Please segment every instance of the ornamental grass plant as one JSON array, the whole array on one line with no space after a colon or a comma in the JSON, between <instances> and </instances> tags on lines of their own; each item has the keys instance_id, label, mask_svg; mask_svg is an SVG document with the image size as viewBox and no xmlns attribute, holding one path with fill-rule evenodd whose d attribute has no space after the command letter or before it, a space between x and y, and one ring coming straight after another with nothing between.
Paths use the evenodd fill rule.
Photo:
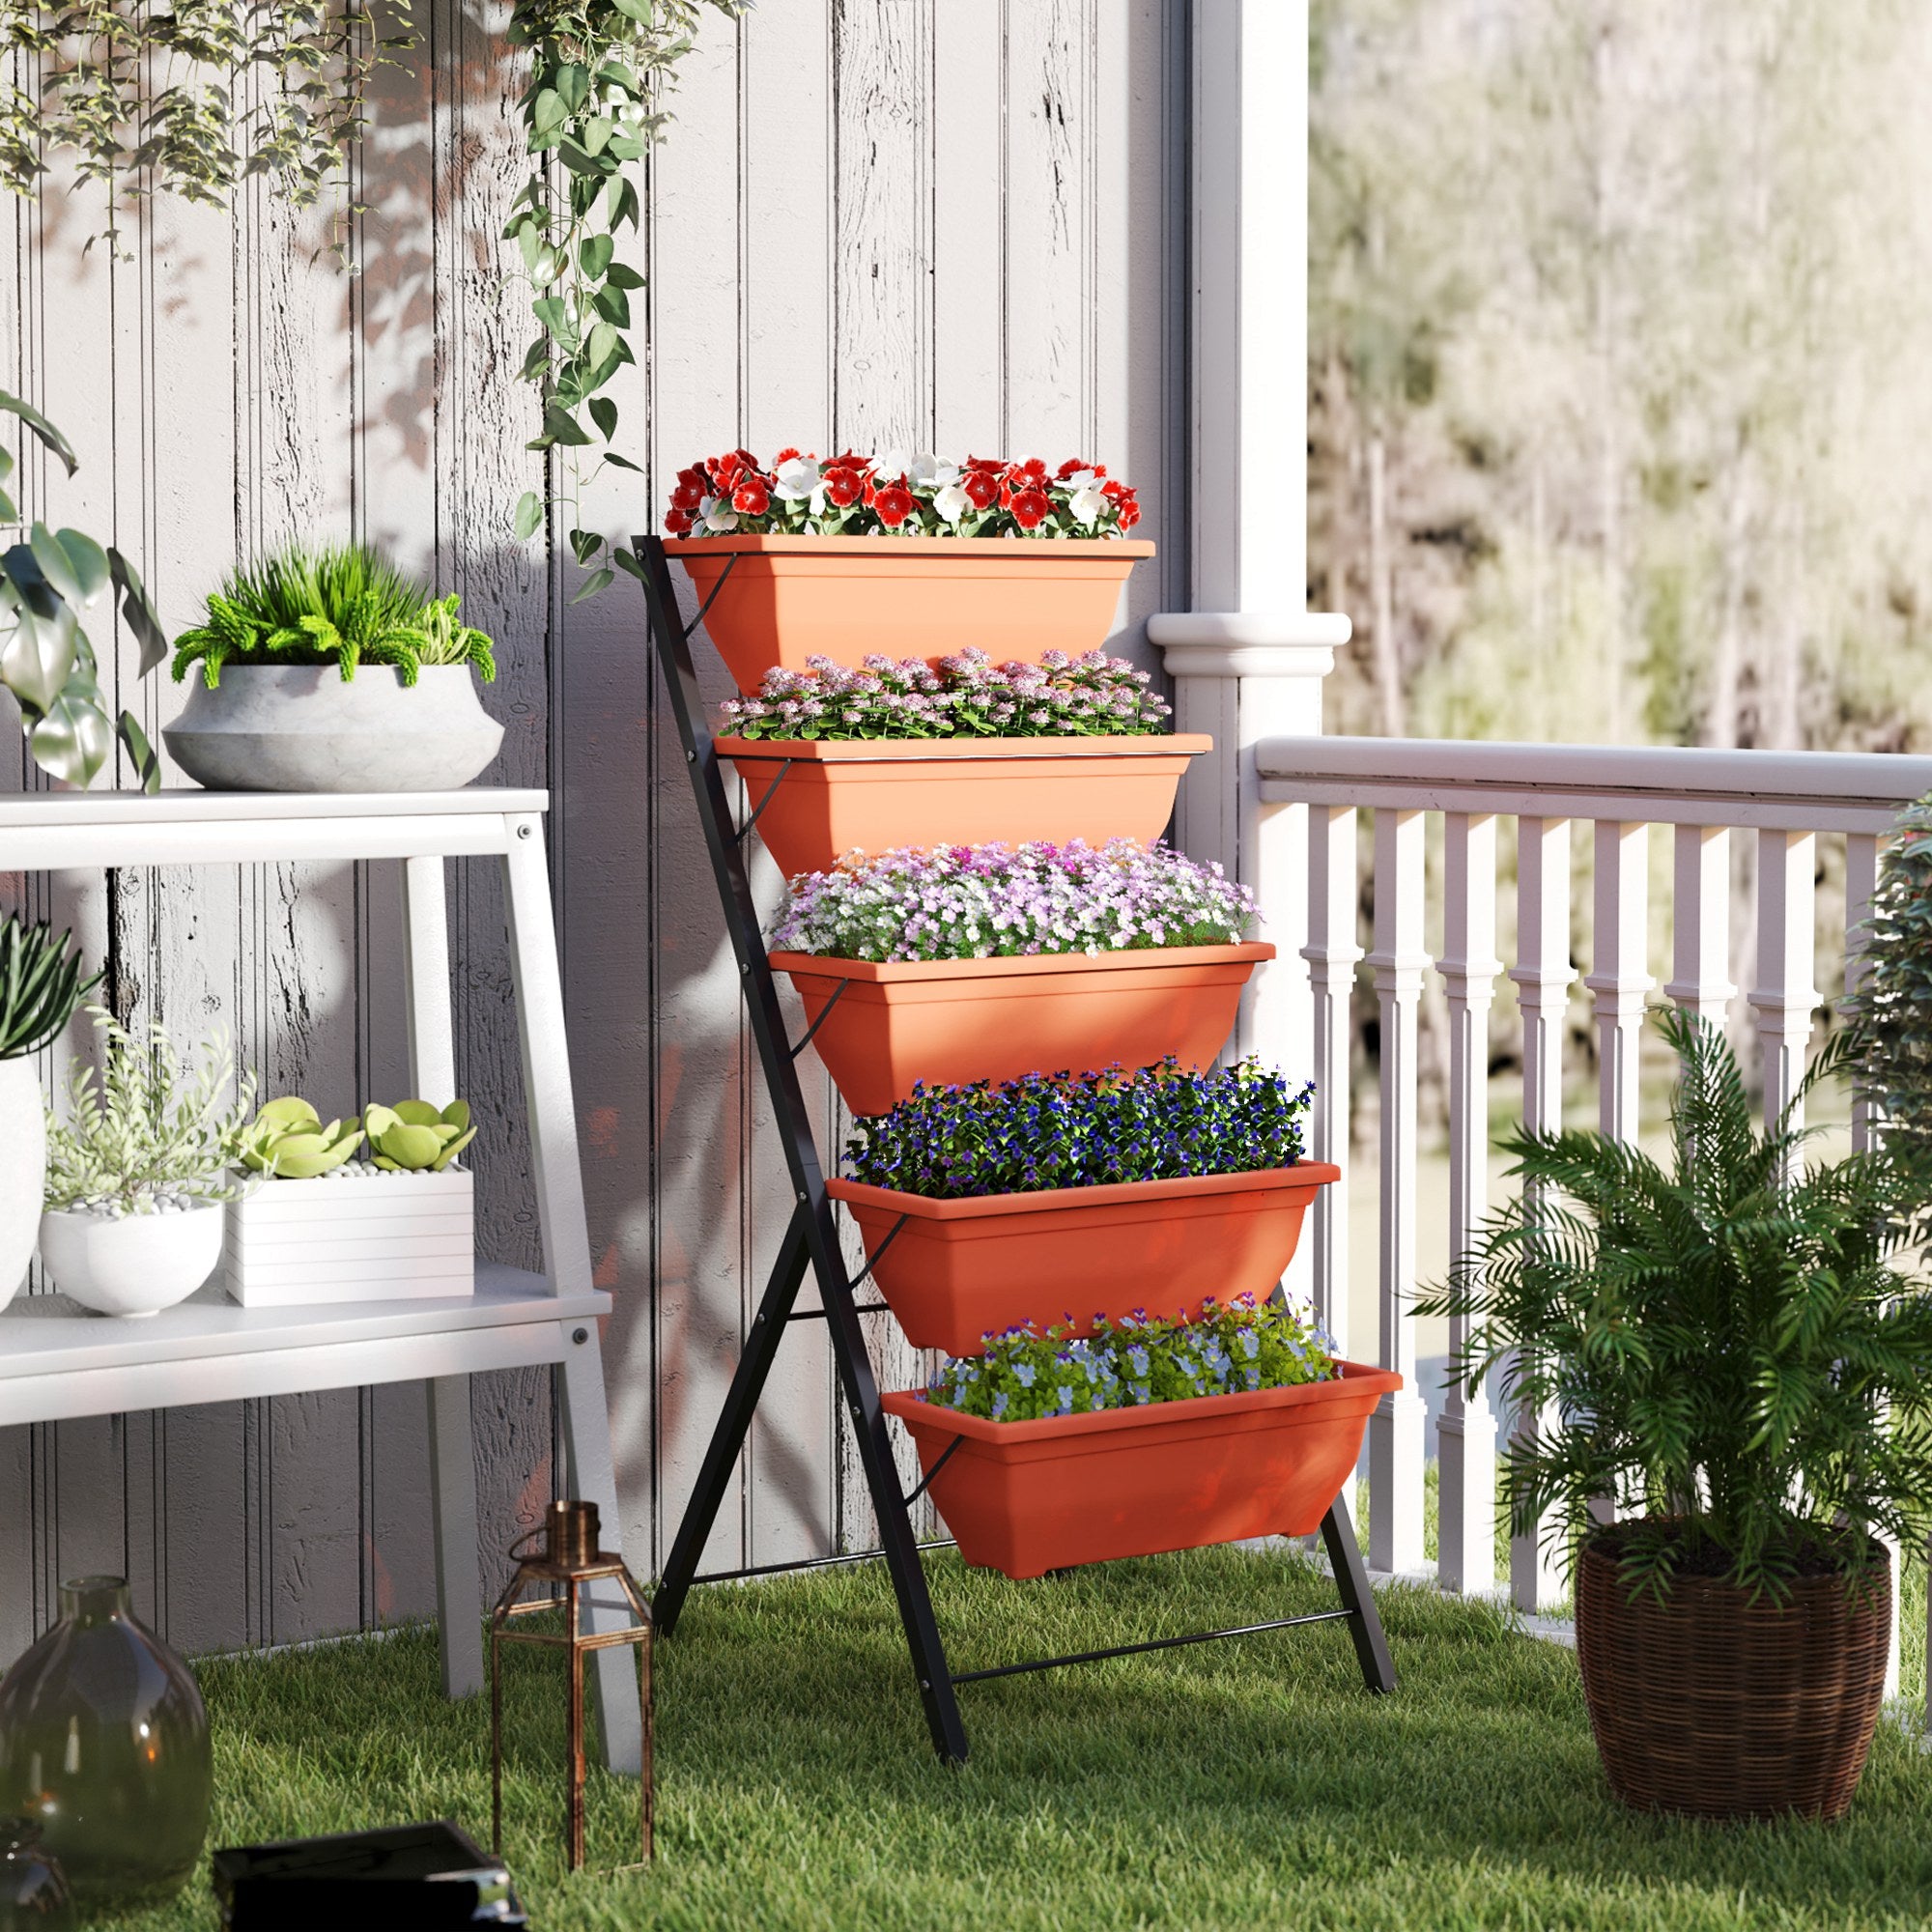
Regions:
<instances>
[{"instance_id":1,"label":"ornamental grass plant","mask_svg":"<svg viewBox=\"0 0 1932 1932\"><path fill-rule=\"evenodd\" d=\"M1302 1158L1302 1126L1313 1097L1312 1082L1295 1089L1284 1075L1252 1059L1205 1072L1182 1068L1172 1059L1145 1069L1033 1074L1009 1082L924 1088L883 1114L860 1119L845 1151L847 1170L855 1180L931 1198L951 1199L1292 1167Z\"/></svg>"},{"instance_id":2,"label":"ornamental grass plant","mask_svg":"<svg viewBox=\"0 0 1932 1932\"><path fill-rule=\"evenodd\" d=\"M1283 1301L1259 1306L1246 1294L1226 1308L1208 1303L1194 1321L1155 1319L1141 1311L1117 1322L1100 1316L1086 1338L1074 1334L1072 1317L1042 1331L1030 1322L988 1337L981 1354L947 1358L920 1399L959 1412L1006 1422L1019 1422L1263 1390L1330 1379L1337 1374L1331 1337Z\"/></svg>"},{"instance_id":3,"label":"ornamental grass plant","mask_svg":"<svg viewBox=\"0 0 1932 1932\"><path fill-rule=\"evenodd\" d=\"M719 710L724 733L751 740L873 740L1142 735L1162 731L1172 709L1150 686L1150 673L1096 650L1076 658L1051 650L1037 664L1013 662L996 666L983 650L974 649L942 660L936 669L919 657L896 661L881 654L868 655L857 670L814 655L804 672L773 668L756 694L724 701Z\"/></svg>"},{"instance_id":4,"label":"ornamental grass plant","mask_svg":"<svg viewBox=\"0 0 1932 1932\"><path fill-rule=\"evenodd\" d=\"M1059 846L1044 842L895 850L793 879L773 931L772 949L878 962L959 959L1234 944L1241 940L1257 909L1252 890L1228 880L1219 865L1201 865L1161 844L1114 839L1098 849L1077 839Z\"/></svg>"}]
</instances>

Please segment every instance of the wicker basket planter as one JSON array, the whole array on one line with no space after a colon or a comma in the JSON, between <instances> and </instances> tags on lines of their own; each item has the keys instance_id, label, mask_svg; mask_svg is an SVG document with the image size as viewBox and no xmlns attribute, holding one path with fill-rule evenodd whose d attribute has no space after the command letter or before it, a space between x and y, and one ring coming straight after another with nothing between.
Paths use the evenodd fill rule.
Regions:
<instances>
[{"instance_id":1,"label":"wicker basket planter","mask_svg":"<svg viewBox=\"0 0 1932 1932\"><path fill-rule=\"evenodd\" d=\"M711 599L728 561L738 559L705 616L705 627L741 692L755 690L773 666L801 671L813 655L853 667L874 652L899 659L922 646L929 663L979 645L1002 661L1037 662L1051 649L1076 657L1102 644L1113 625L1122 586L1136 562L1154 554L1152 543L1113 538L1057 539L794 535L787 534L672 539L664 548L688 570L701 606Z\"/></svg>"},{"instance_id":2,"label":"wicker basket planter","mask_svg":"<svg viewBox=\"0 0 1932 1932\"><path fill-rule=\"evenodd\" d=\"M1683 1576L1664 1602L1630 1601L1614 1551L1598 1539L1585 1547L1577 1568L1577 1647L1591 1724L1609 1783L1617 1798L1634 1808L1719 1819L1795 1814L1831 1822L1844 1814L1859 1784L1881 1708L1889 1636L1891 1578L1889 1557L1872 1572L1872 1588L1849 1597L1841 1576L1800 1577L1785 1606L1750 1603L1747 1592L1725 1580Z\"/></svg>"},{"instance_id":3,"label":"wicker basket planter","mask_svg":"<svg viewBox=\"0 0 1932 1932\"><path fill-rule=\"evenodd\" d=\"M1183 1066L1208 1066L1220 1052L1236 1021L1241 991L1257 966L1275 954L1265 941L1229 945L883 963L791 952L771 953L773 970L789 974L815 1032L812 1042L848 1106L857 1114L882 1114L922 1081L930 1086L1016 1078L1035 1071L1150 1065L1172 1054Z\"/></svg>"},{"instance_id":4,"label":"wicker basket planter","mask_svg":"<svg viewBox=\"0 0 1932 1932\"><path fill-rule=\"evenodd\" d=\"M829 1182L830 1194L848 1205L875 1264L872 1277L911 1345L959 1355L979 1351L987 1333L1070 1310L1084 1333L1095 1314L1117 1319L1142 1307L1164 1317L1196 1317L1208 1296L1227 1304L1246 1293L1264 1301L1293 1256L1308 1203L1341 1172L1330 1164L1304 1162L1292 1168L939 1200L841 1179Z\"/></svg>"},{"instance_id":5,"label":"wicker basket planter","mask_svg":"<svg viewBox=\"0 0 1932 1932\"><path fill-rule=\"evenodd\" d=\"M932 1479L930 1494L967 1562L1028 1578L1058 1568L1273 1535L1313 1534L1356 1463L1369 1415L1380 1395L1403 1383L1394 1373L1344 1361L1337 1380L1016 1423L996 1422L933 1405L909 1391L885 1394L883 1406L906 1425L927 1474L963 1439Z\"/></svg>"},{"instance_id":6,"label":"wicker basket planter","mask_svg":"<svg viewBox=\"0 0 1932 1932\"><path fill-rule=\"evenodd\" d=\"M831 741L718 739L717 750L742 777L754 806L769 797L757 818L757 832L786 876L829 868L854 848L875 853L900 846L1083 839L1096 846L1121 836L1148 842L1159 837L1171 816L1178 784L1191 758L1212 749L1211 737L1191 735Z\"/></svg>"}]
</instances>

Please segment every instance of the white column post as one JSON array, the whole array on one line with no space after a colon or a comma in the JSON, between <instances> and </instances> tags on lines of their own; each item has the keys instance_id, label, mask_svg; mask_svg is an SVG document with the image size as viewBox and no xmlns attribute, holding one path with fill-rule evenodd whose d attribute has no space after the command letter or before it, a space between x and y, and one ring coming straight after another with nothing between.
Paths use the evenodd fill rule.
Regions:
<instances>
[{"instance_id":1,"label":"white column post","mask_svg":"<svg viewBox=\"0 0 1932 1932\"><path fill-rule=\"evenodd\" d=\"M1488 1086L1489 1019L1494 980L1503 967L1495 955L1495 822L1492 814L1455 812L1446 814L1444 952L1437 964L1446 985L1449 1009L1450 1255L1452 1266L1466 1253L1488 1211L1489 1108ZM1497 1427L1487 1384L1471 1397L1451 1375L1437 1430L1439 1468L1439 1579L1445 1587L1469 1594L1493 1588ZM1450 1322L1451 1362L1466 1344L1473 1321L1459 1316Z\"/></svg>"}]
</instances>

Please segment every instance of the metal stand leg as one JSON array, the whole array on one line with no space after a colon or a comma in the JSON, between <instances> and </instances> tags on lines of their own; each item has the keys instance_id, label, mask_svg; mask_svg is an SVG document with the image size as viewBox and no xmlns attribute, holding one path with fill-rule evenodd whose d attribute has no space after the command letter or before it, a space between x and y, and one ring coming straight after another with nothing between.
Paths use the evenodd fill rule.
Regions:
<instances>
[{"instance_id":1,"label":"metal stand leg","mask_svg":"<svg viewBox=\"0 0 1932 1932\"><path fill-rule=\"evenodd\" d=\"M1378 1695L1392 1692L1396 1687L1396 1676L1346 1500L1339 1494L1321 1523L1321 1532L1367 1688Z\"/></svg>"},{"instance_id":2,"label":"metal stand leg","mask_svg":"<svg viewBox=\"0 0 1932 1932\"><path fill-rule=\"evenodd\" d=\"M443 1690L448 1697L464 1698L480 1692L483 1681L477 1520L469 1376L461 1375L432 1379L425 1384L428 1412L436 1590L440 1637Z\"/></svg>"}]
</instances>

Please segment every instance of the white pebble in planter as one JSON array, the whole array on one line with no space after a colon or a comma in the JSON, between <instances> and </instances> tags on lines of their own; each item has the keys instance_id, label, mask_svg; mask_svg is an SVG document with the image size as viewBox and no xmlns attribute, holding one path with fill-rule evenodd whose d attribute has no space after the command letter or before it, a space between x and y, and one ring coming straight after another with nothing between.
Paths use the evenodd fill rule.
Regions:
<instances>
[{"instance_id":1,"label":"white pebble in planter","mask_svg":"<svg viewBox=\"0 0 1932 1932\"><path fill-rule=\"evenodd\" d=\"M129 1319L152 1316L189 1297L212 1277L221 1259L225 1204L164 1196L148 1213L113 1213L79 1208L44 1212L40 1225L40 1256L57 1290L101 1315Z\"/></svg>"}]
</instances>

